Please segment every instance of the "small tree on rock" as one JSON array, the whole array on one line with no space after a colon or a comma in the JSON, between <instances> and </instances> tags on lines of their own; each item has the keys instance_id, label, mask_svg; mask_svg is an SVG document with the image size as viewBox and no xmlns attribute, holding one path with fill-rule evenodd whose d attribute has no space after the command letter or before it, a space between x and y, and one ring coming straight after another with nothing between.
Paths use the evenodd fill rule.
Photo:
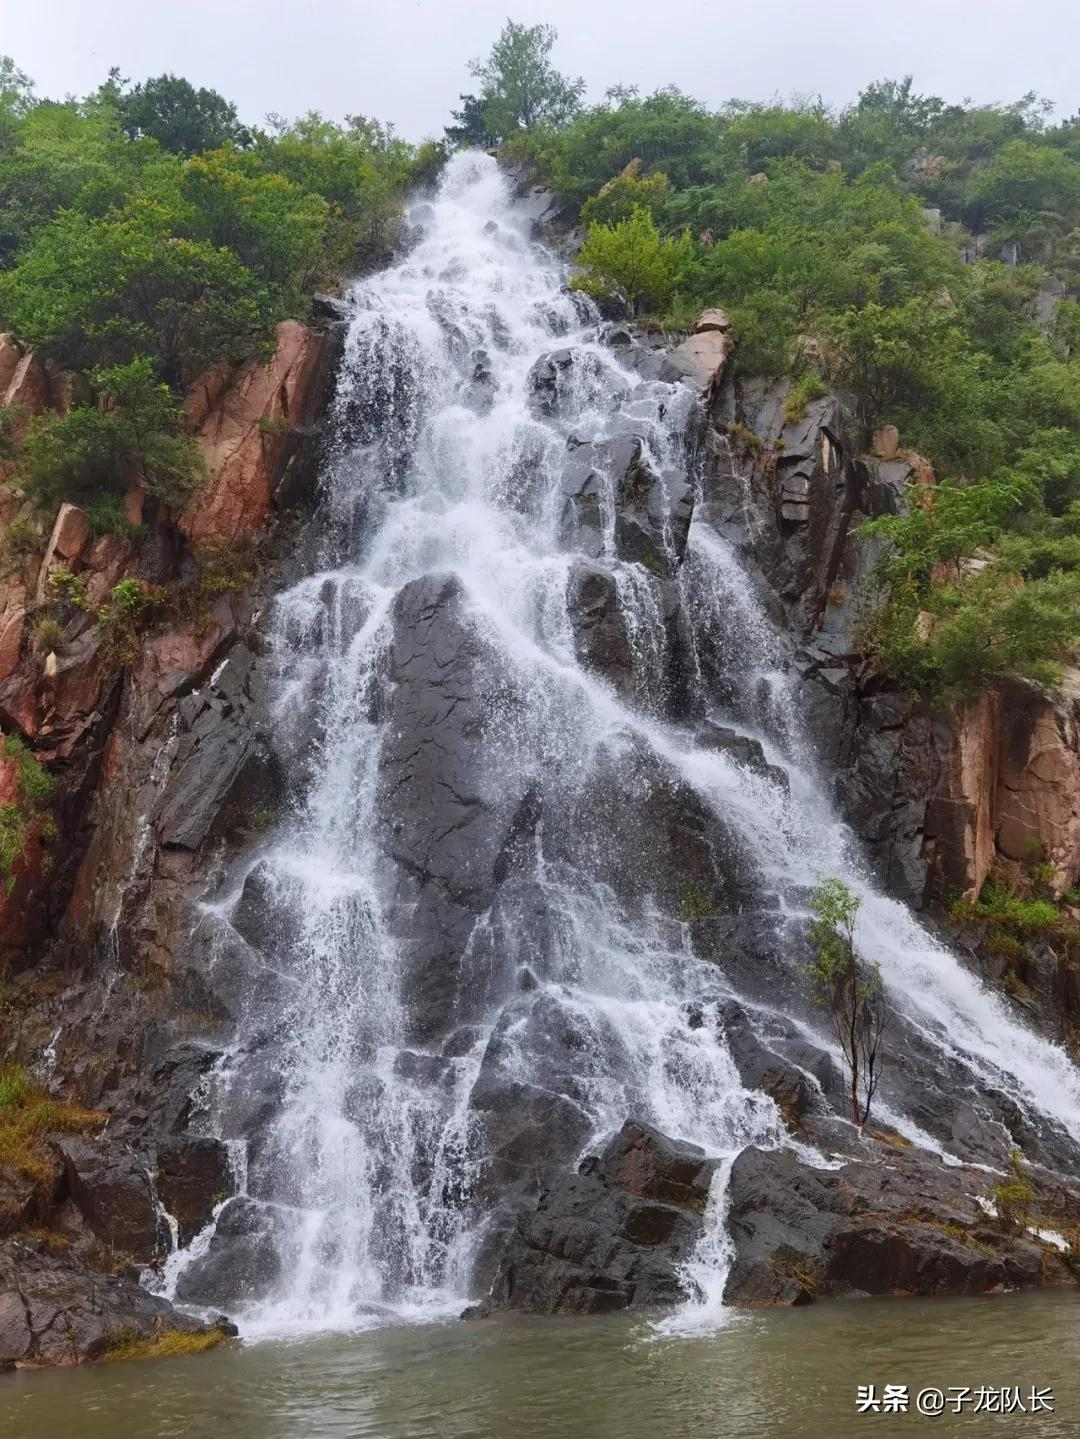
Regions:
<instances>
[{"instance_id":1,"label":"small tree on rock","mask_svg":"<svg viewBox=\"0 0 1080 1439\"><path fill-rule=\"evenodd\" d=\"M809 905L814 916L808 935L815 955L811 968L815 1000L829 1011L849 1074L851 1117L857 1128L866 1124L879 1077L880 1043L887 1017L879 967L861 960L855 944L855 924L861 900L839 879L822 879L815 888Z\"/></svg>"},{"instance_id":2,"label":"small tree on rock","mask_svg":"<svg viewBox=\"0 0 1080 1439\"><path fill-rule=\"evenodd\" d=\"M585 86L583 78L570 79L556 70L548 58L559 34L554 26L542 24L527 26L507 20L487 59L470 62L470 73L481 82L482 126L488 136L501 140L521 131L530 131L542 126L557 128L567 123L579 110ZM470 113L469 122L476 123Z\"/></svg>"},{"instance_id":3,"label":"small tree on rock","mask_svg":"<svg viewBox=\"0 0 1080 1439\"><path fill-rule=\"evenodd\" d=\"M666 309L685 278L693 262L693 244L687 232L675 237L662 237L652 216L644 206L635 205L628 218L613 226L593 222L578 257L581 274L572 281L573 287L599 297L622 290L636 314L650 307L657 313Z\"/></svg>"}]
</instances>

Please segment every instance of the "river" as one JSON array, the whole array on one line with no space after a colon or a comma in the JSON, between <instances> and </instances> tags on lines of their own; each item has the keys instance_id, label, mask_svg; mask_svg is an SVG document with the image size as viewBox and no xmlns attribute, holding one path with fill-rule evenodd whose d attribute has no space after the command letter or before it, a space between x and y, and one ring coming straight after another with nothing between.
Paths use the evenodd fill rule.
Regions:
<instances>
[{"instance_id":1,"label":"river","mask_svg":"<svg viewBox=\"0 0 1080 1439\"><path fill-rule=\"evenodd\" d=\"M0 1433L7 1439L68 1435L83 1439L453 1439L753 1439L865 1436L930 1429L935 1434L1075 1436L1080 1430L1080 1295L1045 1292L969 1299L863 1301L734 1314L722 1329L704 1338L659 1338L643 1318L502 1319L463 1324L396 1326L289 1342L269 1340L182 1359L123 1362L0 1377ZM908 1385L907 1413L856 1412L857 1385ZM1025 1412L974 1412L979 1387L1019 1392ZM916 1395L936 1387L946 1396L946 1412L933 1419L915 1413ZM1053 1412L1029 1413L1032 1387L1052 1391ZM971 1390L961 1415L950 1413L956 1386Z\"/></svg>"}]
</instances>

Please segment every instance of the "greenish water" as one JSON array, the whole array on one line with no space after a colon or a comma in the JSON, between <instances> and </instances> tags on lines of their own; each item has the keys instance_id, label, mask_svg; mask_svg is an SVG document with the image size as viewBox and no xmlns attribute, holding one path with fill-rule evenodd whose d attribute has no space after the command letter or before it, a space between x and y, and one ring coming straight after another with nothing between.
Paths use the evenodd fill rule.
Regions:
<instances>
[{"instance_id":1,"label":"greenish water","mask_svg":"<svg viewBox=\"0 0 1080 1439\"><path fill-rule=\"evenodd\" d=\"M707 1338L657 1338L646 1323L624 1319L504 1320L440 1326L389 1328L362 1334L240 1346L202 1356L21 1373L0 1378L0 1434L5 1439L265 1439L535 1439L699 1439L871 1436L929 1429L938 1434L1080 1435L1080 1295L1064 1293L931 1301L864 1301L736 1316L722 1331ZM914 1392L933 1386L1018 1387L1027 1408L1032 1385L1053 1390L1055 1413L974 1413L970 1400L962 1416L923 1417L914 1412ZM910 1385L911 1412L856 1414L856 1385Z\"/></svg>"}]
</instances>

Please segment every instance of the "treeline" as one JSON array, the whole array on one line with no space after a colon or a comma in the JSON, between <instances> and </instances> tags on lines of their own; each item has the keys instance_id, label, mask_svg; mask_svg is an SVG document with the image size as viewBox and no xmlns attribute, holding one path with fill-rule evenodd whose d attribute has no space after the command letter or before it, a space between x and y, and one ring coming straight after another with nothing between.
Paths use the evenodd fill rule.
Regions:
<instances>
[{"instance_id":1,"label":"treeline","mask_svg":"<svg viewBox=\"0 0 1080 1439\"><path fill-rule=\"evenodd\" d=\"M850 105L728 103L715 111L672 88L646 96L615 89L598 105L582 107L579 86L553 70L551 29L510 25L487 63L473 65L482 89L464 98L451 139L500 141L507 155L533 163L587 227L577 284L601 297L618 293L644 323L680 328L705 304L725 307L737 333L736 365L745 374L794 377L792 408L829 386L852 394L865 444L876 427L895 422L907 448L931 460L937 481L931 500L924 491L907 519L877 522L876 531L890 542L865 611L863 643L913 690L939 698L959 698L1005 672L1051 683L1080 636L1080 216L1080 117L1057 124L1033 94L1007 105L958 105L916 92L910 79L872 84ZM545 112L536 92L547 85L555 102L547 119L527 124L523 92L533 114Z\"/></svg>"},{"instance_id":2,"label":"treeline","mask_svg":"<svg viewBox=\"0 0 1080 1439\"><path fill-rule=\"evenodd\" d=\"M264 128L244 127L226 98L168 74L133 86L114 71L96 92L80 100L43 100L9 58L0 61L0 328L62 366L85 374L82 403L67 416L35 419L20 450L23 482L31 490L97 505L105 522L118 523L114 497L140 474L152 492L180 503L199 480L196 446L185 434L176 397L207 366L239 361L267 346L278 320L308 317L313 293L385 259L393 249L402 194L442 160L442 146L409 146L384 125L355 115L339 126L313 113L291 123L271 116ZM18 416L0 414L0 436L24 428Z\"/></svg>"}]
</instances>

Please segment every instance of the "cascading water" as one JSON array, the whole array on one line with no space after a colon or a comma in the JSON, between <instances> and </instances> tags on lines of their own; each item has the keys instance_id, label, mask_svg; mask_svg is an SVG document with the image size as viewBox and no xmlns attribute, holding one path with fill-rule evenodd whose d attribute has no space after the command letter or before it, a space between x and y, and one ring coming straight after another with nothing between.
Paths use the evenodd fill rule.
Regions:
<instances>
[{"instance_id":1,"label":"cascading water","mask_svg":"<svg viewBox=\"0 0 1080 1439\"><path fill-rule=\"evenodd\" d=\"M744 1145L788 1142L772 1099L742 1087L722 1026L731 977L693 953L679 912L654 902L649 856L620 851L618 801L649 811L676 784L732 835L758 887L779 898L761 924L781 925L818 874L844 874L864 897L861 943L919 1041L1029 1112L1080 1134L1080 1087L1066 1056L1019 1026L905 911L867 886L805 763L780 647L726 541L695 516L681 568L675 564L674 517L686 488L686 425L697 400L691 387L644 378L615 361L589 306L566 291L559 265L536 245L493 160L469 154L452 159L437 198L416 210L416 242L392 268L358 284L337 397L338 451L326 477L327 567L277 598L272 633L272 724L285 770L303 775L285 815L205 914L228 956L242 943L251 978L233 1052L212 1076L209 1121L244 1151L233 1272L212 1295L250 1332L357 1326L383 1314L434 1315L459 1311L490 1220L523 1167L506 1112L542 1136L560 1135L566 1163L635 1115L729 1160ZM592 490L567 497L563 469L587 441L594 456L632 437L665 496L659 555L620 559L615 479L598 462ZM688 622L681 684L694 688L700 719L731 720L761 737L768 758L788 767L791 790L702 743L670 702L673 592ZM610 574L626 635L626 683L608 683L584 663L568 602L585 565ZM726 1264L721 1163L711 1227L690 1269L708 1311L720 1305ZM168 1285L178 1295L206 1252L209 1231L168 1265ZM737 679L725 694L708 694L709 654ZM574 364L547 361L546 390L537 391L536 362L562 346ZM422 640L433 623L449 624L456 646ZM758 995L749 1008L767 1026L770 1005Z\"/></svg>"}]
</instances>

